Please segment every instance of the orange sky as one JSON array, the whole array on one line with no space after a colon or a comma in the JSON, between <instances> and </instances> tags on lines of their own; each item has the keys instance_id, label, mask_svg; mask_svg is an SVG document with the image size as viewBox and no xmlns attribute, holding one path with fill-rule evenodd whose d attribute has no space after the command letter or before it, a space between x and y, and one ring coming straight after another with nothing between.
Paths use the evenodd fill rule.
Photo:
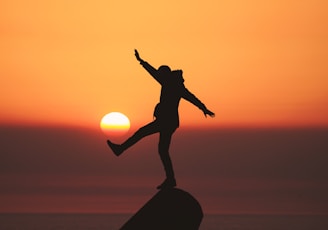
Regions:
<instances>
[{"instance_id":1,"label":"orange sky","mask_svg":"<svg viewBox=\"0 0 328 230\"><path fill-rule=\"evenodd\" d=\"M159 98L159 86L142 68L135 59L133 50L137 47L141 56L156 67L162 64L183 69L187 87L218 115L214 120L204 119L200 110L182 101L180 109L181 125L221 126L232 125L328 125L328 68L326 62L328 58L328 17L326 11L328 3L318 0L263 1L253 0L219 1L215 0L195 1L110 1L39 1L5 0L0 2L0 123L60 123L96 126L104 114L113 111L123 112L130 118L132 125L147 122L152 119L152 111Z\"/></svg>"}]
</instances>

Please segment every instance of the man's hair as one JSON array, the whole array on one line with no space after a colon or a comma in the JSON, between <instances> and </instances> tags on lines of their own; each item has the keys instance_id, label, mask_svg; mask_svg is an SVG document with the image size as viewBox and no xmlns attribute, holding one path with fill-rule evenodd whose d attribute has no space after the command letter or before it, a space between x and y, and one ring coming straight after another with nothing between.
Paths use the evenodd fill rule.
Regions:
<instances>
[{"instance_id":1,"label":"man's hair","mask_svg":"<svg viewBox=\"0 0 328 230\"><path fill-rule=\"evenodd\" d=\"M166 65L163 65L159 67L158 70L160 74L166 75L171 73L171 71L170 67Z\"/></svg>"}]
</instances>

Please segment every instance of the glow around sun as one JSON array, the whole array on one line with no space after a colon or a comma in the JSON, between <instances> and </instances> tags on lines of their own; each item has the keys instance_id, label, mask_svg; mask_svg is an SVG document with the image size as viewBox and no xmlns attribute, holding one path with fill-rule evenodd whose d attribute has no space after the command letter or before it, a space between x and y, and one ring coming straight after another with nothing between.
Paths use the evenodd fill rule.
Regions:
<instances>
[{"instance_id":1,"label":"glow around sun","mask_svg":"<svg viewBox=\"0 0 328 230\"><path fill-rule=\"evenodd\" d=\"M130 122L127 116L119 112L112 112L107 114L101 119L100 126L103 132L108 136L117 136L124 135L129 130L130 126Z\"/></svg>"}]
</instances>

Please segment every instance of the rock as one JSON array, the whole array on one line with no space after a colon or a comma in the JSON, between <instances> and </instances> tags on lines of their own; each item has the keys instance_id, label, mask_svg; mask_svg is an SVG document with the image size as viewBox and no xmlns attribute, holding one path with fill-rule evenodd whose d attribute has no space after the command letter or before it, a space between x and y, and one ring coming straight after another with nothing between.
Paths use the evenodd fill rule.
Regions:
<instances>
[{"instance_id":1,"label":"rock","mask_svg":"<svg viewBox=\"0 0 328 230\"><path fill-rule=\"evenodd\" d=\"M153 197L133 216L121 228L121 230L179 230L197 230L201 223L203 217L203 213L200 205L198 201L188 193L180 189L175 188L171 189L161 190Z\"/></svg>"}]
</instances>

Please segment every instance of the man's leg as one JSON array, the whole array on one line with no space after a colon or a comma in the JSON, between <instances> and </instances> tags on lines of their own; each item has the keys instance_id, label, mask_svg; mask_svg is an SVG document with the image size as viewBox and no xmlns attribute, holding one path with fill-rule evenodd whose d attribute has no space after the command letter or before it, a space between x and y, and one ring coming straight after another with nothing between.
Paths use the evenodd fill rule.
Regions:
<instances>
[{"instance_id":1,"label":"man's leg","mask_svg":"<svg viewBox=\"0 0 328 230\"><path fill-rule=\"evenodd\" d=\"M173 135L174 130L170 130L168 131L161 131L160 133L160 137L158 149L159 149L159 154L165 170L166 175L166 179L165 180L162 184L157 187L159 189L172 188L176 186L176 182L172 163L169 153L169 149L172 135Z\"/></svg>"},{"instance_id":2,"label":"man's leg","mask_svg":"<svg viewBox=\"0 0 328 230\"><path fill-rule=\"evenodd\" d=\"M122 144L121 145L115 144L108 140L107 142L109 146L115 154L117 156L121 155L124 151L133 145L141 139L146 136L159 132L159 126L156 120L146 125L141 128L136 132Z\"/></svg>"}]
</instances>

